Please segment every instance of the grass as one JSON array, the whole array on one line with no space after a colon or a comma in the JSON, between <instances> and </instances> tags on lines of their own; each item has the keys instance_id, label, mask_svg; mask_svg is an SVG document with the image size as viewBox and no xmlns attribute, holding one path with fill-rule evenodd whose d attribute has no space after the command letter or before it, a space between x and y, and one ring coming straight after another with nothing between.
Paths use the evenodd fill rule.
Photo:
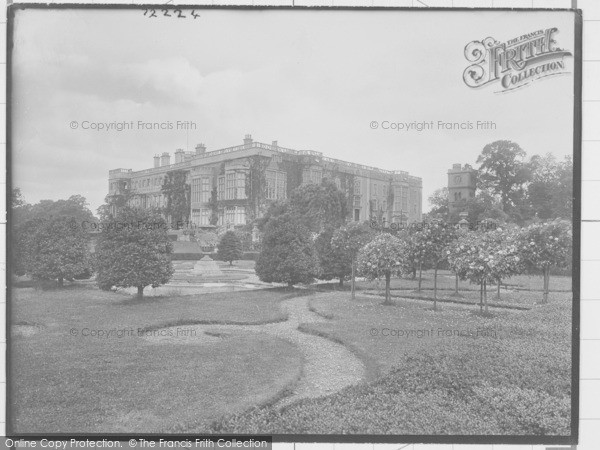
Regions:
<instances>
[{"instance_id":1,"label":"grass","mask_svg":"<svg viewBox=\"0 0 600 450\"><path fill-rule=\"evenodd\" d=\"M353 302L346 291L315 296L310 306L324 316L332 314L334 319L326 323L303 324L303 328L341 342L367 357L367 367L375 368L382 376L372 382L348 388L325 398L304 400L282 410L266 407L231 416L215 422L209 430L214 432L313 433L439 434L474 434L569 435L571 384L571 300L564 295L550 304L523 311L499 310L488 316L481 316L471 308L444 305L444 311L433 312L418 302L395 302L395 306L382 306L380 300L358 296Z\"/></svg>"},{"instance_id":2,"label":"grass","mask_svg":"<svg viewBox=\"0 0 600 450\"><path fill-rule=\"evenodd\" d=\"M15 433L57 433L160 432L183 429L192 424L208 423L221 415L238 412L259 404L268 404L295 383L301 372L302 358L295 346L286 341L257 333L234 333L226 339L206 345L155 344L137 336L137 329L149 329L166 324L206 322L260 323L285 319L278 306L280 301L296 294L285 290L266 290L245 292L241 295L223 294L163 298L155 297L139 301L123 294L98 291L91 287L74 285L62 290L13 289L12 323L41 324L44 328L28 337L16 335L12 341L12 406ZM91 330L116 330L110 338L81 336Z\"/></svg>"},{"instance_id":3,"label":"grass","mask_svg":"<svg viewBox=\"0 0 600 450\"><path fill-rule=\"evenodd\" d=\"M78 283L61 290L14 289L12 303L12 323L41 325L33 334L12 339L13 410L17 432L194 432L283 434L320 433L428 434L568 435L570 418L571 332L571 293L552 292L549 305L533 305L540 291L522 291L514 294L513 304L530 303L530 311L493 309L489 315L480 315L476 306L440 304L442 311L433 312L427 302L395 298L392 306L382 306L382 298L358 294L353 301L347 291L319 292L284 288L205 295L152 297L141 301L120 293L99 292L89 283ZM301 324L299 330L343 344L364 361L368 373L365 382L323 398L305 399L279 410L272 404L288 392L301 375L303 361L296 348L286 341L255 333L227 333L231 337L205 345L154 344L135 336L103 338L81 337L81 329L145 330L205 323L269 323L287 319L279 307L281 301L298 295L310 295L309 309L327 321ZM515 278L514 283L526 289L537 287L537 279ZM412 280L395 280L395 296L410 288ZM570 285L570 277L554 277L556 288ZM477 291L463 291L464 298L470 299ZM430 277L422 285L430 289ZM454 289L453 278L445 281ZM71 328L80 334L71 337Z\"/></svg>"},{"instance_id":4,"label":"grass","mask_svg":"<svg viewBox=\"0 0 600 450\"><path fill-rule=\"evenodd\" d=\"M487 302L489 306L503 308L528 309L542 300L542 293L537 291L501 292L500 298L497 298L496 291L490 292L488 289L487 298ZM454 291L438 291L437 295L438 301L444 302L477 305L480 303L480 293L477 291L461 291L459 296L455 296ZM399 301L403 299L426 300L432 303L434 299L432 290L427 289L420 292L415 291L395 290L391 290L391 295ZM558 292L553 292L549 294L550 301L554 299L570 298L570 293ZM370 291L364 290L365 293L378 295L385 298L385 290Z\"/></svg>"}]
</instances>

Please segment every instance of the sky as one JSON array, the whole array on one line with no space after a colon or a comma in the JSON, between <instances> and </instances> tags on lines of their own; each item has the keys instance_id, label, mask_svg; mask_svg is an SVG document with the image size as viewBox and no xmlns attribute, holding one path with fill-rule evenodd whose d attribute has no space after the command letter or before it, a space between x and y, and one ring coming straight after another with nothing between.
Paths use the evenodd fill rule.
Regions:
<instances>
[{"instance_id":1,"label":"sky","mask_svg":"<svg viewBox=\"0 0 600 450\"><path fill-rule=\"evenodd\" d=\"M484 145L503 138L517 142L529 155L551 153L562 159L573 152L573 74L546 78L509 93L498 93L499 83L474 89L463 83L463 72L469 64L463 53L467 43L490 36L502 42L539 29L558 27L557 45L573 52L573 15L567 12L349 11L281 10L199 10L200 18L148 17L141 10L28 10L16 12L12 66L12 160L13 186L19 187L28 203L80 194L86 197L93 212L102 204L108 189L108 170L116 168L146 169L152 167L154 154L174 151L179 148L193 151L196 144L203 141L209 151L241 144L245 134L251 134L256 141L270 143L276 139L281 147L321 151L326 156L390 170L403 170L422 178L424 212L428 211L427 197L447 183L447 171L453 163L474 164ZM454 123L493 121L497 129L437 130L437 122ZM393 123L415 122L434 121L435 129L419 131L383 129ZM91 129L93 124L133 122L135 126L121 131ZM137 129L139 123L171 123L174 129L152 130ZM177 120L194 122L195 130L176 129ZM568 71L573 71L573 57L565 58Z\"/></svg>"}]
</instances>

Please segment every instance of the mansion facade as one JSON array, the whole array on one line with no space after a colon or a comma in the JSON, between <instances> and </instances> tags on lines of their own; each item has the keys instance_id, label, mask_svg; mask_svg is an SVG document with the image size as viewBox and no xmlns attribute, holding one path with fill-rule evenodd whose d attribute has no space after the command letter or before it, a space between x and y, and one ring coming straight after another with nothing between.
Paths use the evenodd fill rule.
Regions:
<instances>
[{"instance_id":1,"label":"mansion facade","mask_svg":"<svg viewBox=\"0 0 600 450\"><path fill-rule=\"evenodd\" d=\"M376 216L387 222L407 223L420 222L422 215L422 180L403 171L385 170L326 157L320 152L309 150L295 150L279 146L277 141L267 144L254 141L250 135L246 135L242 145L210 151L202 144L197 145L194 152L187 152L181 149L176 150L173 162L168 152L154 156L154 164L152 168L136 171L129 169L115 169L109 171L109 199L113 196L126 195L128 205L146 208L160 208L165 206L165 197L162 191L163 182L169 172L182 171L190 188L190 220L193 225L203 228L213 228L217 226L234 227L242 226L263 215L270 202L287 199L294 189L304 184L313 183L319 184L324 179L329 179L348 196L349 220L364 221Z\"/></svg>"}]
</instances>

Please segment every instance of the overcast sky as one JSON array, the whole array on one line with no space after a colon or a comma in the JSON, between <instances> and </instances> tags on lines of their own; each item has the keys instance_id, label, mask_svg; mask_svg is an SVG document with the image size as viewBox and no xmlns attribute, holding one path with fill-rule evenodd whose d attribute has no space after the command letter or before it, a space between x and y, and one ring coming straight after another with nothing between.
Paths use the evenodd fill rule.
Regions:
<instances>
[{"instance_id":1,"label":"overcast sky","mask_svg":"<svg viewBox=\"0 0 600 450\"><path fill-rule=\"evenodd\" d=\"M85 195L94 213L108 191L108 170L121 167L137 170L152 167L154 154L181 148L192 150L197 142L204 142L210 150L241 144L246 132L262 143L277 140L282 147L317 150L327 156L391 170L404 170L423 179L424 212L428 210L427 196L447 183L446 171L454 163L474 163L485 144L502 138L517 141L529 155L551 152L561 158L572 153L572 75L549 77L510 93L497 94L499 83L472 90L462 80L463 71L469 64L463 55L465 44L491 36L502 42L539 29L558 27L557 46L573 51L573 19L570 13L378 11L257 11L203 10L199 19L146 18L141 10L29 10L16 12L13 58L13 184L20 187L27 202ZM495 121L497 130L399 132L372 128L370 122L431 122ZM83 131L82 122L169 122L194 121L197 130L126 131ZM569 72L573 67L573 58L565 58ZM71 121L77 121L78 129L71 129Z\"/></svg>"}]
</instances>

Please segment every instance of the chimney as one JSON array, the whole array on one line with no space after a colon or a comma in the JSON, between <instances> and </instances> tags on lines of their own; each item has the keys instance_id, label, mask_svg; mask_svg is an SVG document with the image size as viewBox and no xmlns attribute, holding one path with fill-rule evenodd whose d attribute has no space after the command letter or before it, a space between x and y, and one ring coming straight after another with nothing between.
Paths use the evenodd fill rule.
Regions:
<instances>
[{"instance_id":1,"label":"chimney","mask_svg":"<svg viewBox=\"0 0 600 450\"><path fill-rule=\"evenodd\" d=\"M461 170L461 164L459 163L455 163L457 164L453 164L453 169L456 170Z\"/></svg>"},{"instance_id":2,"label":"chimney","mask_svg":"<svg viewBox=\"0 0 600 450\"><path fill-rule=\"evenodd\" d=\"M196 155L200 155L205 153L206 151L206 147L204 143L200 143L195 146L196 154Z\"/></svg>"},{"instance_id":3,"label":"chimney","mask_svg":"<svg viewBox=\"0 0 600 450\"><path fill-rule=\"evenodd\" d=\"M161 158L161 167L170 165L170 154L167 152L163 152Z\"/></svg>"},{"instance_id":4,"label":"chimney","mask_svg":"<svg viewBox=\"0 0 600 450\"><path fill-rule=\"evenodd\" d=\"M250 134L246 134L243 142L245 146L251 146L253 142L252 136Z\"/></svg>"},{"instance_id":5,"label":"chimney","mask_svg":"<svg viewBox=\"0 0 600 450\"><path fill-rule=\"evenodd\" d=\"M154 154L154 168L156 168L160 167L160 156L156 154L155 156Z\"/></svg>"},{"instance_id":6,"label":"chimney","mask_svg":"<svg viewBox=\"0 0 600 450\"><path fill-rule=\"evenodd\" d=\"M177 149L175 152L175 163L180 163L184 161L184 157L185 153L183 149Z\"/></svg>"},{"instance_id":7,"label":"chimney","mask_svg":"<svg viewBox=\"0 0 600 450\"><path fill-rule=\"evenodd\" d=\"M276 140L274 141L272 141L272 147L276 149L278 146L278 141Z\"/></svg>"}]
</instances>

